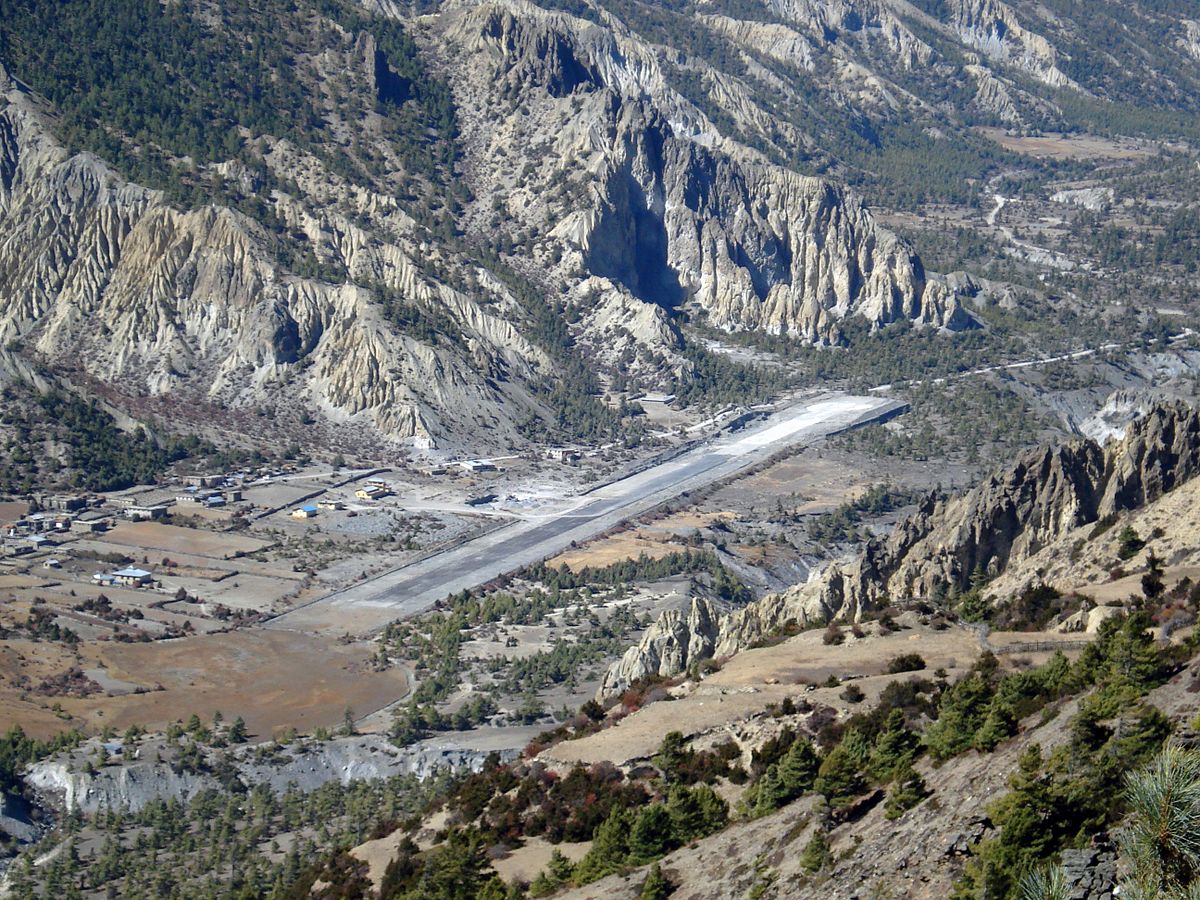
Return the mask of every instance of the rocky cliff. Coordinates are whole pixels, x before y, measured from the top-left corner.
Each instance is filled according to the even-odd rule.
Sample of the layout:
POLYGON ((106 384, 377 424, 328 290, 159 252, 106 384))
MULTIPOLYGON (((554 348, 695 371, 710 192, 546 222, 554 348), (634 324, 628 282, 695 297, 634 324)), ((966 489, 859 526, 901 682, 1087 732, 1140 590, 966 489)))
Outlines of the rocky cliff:
MULTIPOLYGON (((724 330, 762 330, 820 343, 838 339, 840 320, 856 314, 877 325, 900 319, 947 329, 971 324, 951 289, 925 271, 909 245, 875 224, 859 198, 827 181, 796 175, 747 147, 679 91, 658 48, 630 25, 597 9, 586 19, 511 0, 450 3, 415 31, 452 86, 458 116, 463 180, 474 199, 460 211, 466 244, 433 227, 400 176, 353 177, 354 162, 331 164, 329 139, 310 148, 268 133, 254 139, 255 168, 235 158, 195 170, 256 197, 253 216, 216 202, 187 209, 124 179, 93 153, 70 153, 56 137, 56 111, 6 74, 0 74, 0 338, 71 387, 88 388, 139 419, 160 415, 178 429, 222 419, 233 431, 285 434, 305 423, 311 440, 346 446, 517 443, 515 422, 544 413, 531 387, 556 374, 556 364, 538 346, 530 313, 469 249, 504 237, 500 258, 579 313, 573 335, 582 351, 651 383, 686 373, 671 318, 685 304, 724 330), (432 326, 413 329, 389 316, 383 292, 402 299, 432 326), (297 257, 342 278, 294 275, 297 257)), ((363 92, 380 91, 379 47, 371 33, 349 38, 337 33, 296 61, 297 75, 315 87, 335 63, 346 71, 322 109, 334 137, 360 126, 368 157, 402 166, 373 116, 357 126, 349 113, 363 92)), ((725 107, 760 130, 772 119, 739 82, 708 71, 725 107)))
POLYGON ((885 540, 871 542, 859 558, 847 564, 833 564, 810 582, 767 597, 722 617, 717 626, 693 604, 696 632, 684 627, 681 617, 660 620, 609 672, 601 693, 611 697, 642 676, 678 674, 699 658, 729 656, 791 625, 805 626, 838 618, 854 622, 865 611, 912 599, 938 600, 968 588, 976 571, 992 577, 1029 558, 1070 531, 1112 515, 1139 509, 1200 474, 1200 411, 1179 403, 1160 405, 1130 425, 1123 439, 1102 447, 1090 439, 1027 452, 1012 467, 992 475, 969 492, 944 500, 926 499, 915 514, 897 525, 885 540))

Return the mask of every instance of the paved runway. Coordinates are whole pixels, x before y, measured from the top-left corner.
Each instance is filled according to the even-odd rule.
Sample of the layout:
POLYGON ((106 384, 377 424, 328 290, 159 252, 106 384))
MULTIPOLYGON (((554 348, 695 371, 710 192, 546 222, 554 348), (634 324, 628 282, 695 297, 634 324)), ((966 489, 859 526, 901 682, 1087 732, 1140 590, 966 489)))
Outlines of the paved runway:
POLYGON ((721 434, 678 456, 575 498, 574 504, 541 520, 527 518, 321 599, 273 619, 267 627, 307 630, 368 631, 384 627, 389 621, 419 613, 451 593, 478 586, 499 575, 555 555, 575 541, 582 542, 669 499, 751 467, 784 448, 801 445, 849 428, 891 417, 904 408, 902 404, 884 398, 843 395, 828 395, 774 412, 763 421, 734 432, 721 434))

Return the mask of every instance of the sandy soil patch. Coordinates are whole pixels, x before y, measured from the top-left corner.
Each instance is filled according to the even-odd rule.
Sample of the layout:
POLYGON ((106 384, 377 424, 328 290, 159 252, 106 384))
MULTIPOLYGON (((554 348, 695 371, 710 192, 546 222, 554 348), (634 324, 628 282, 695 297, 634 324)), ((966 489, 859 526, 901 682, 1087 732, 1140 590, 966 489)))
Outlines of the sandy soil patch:
POLYGON ((367 877, 376 891, 380 887, 388 865, 397 855, 399 847, 407 833, 400 828, 388 836, 366 842, 351 849, 349 855, 368 864, 367 877))
MULTIPOLYGON (((1077 585, 1074 591, 1090 598, 1099 605, 1129 601, 1131 597, 1140 599, 1142 595, 1141 579, 1146 567, 1141 566, 1137 572, 1118 579, 1105 582, 1083 583, 1077 585)), ((1163 579, 1168 593, 1180 581, 1186 577, 1194 583, 1200 580, 1200 567, 1192 566, 1169 567, 1164 570, 1163 579)))
POLYGON ((203 584, 194 592, 206 602, 218 602, 233 608, 260 610, 270 609, 278 602, 296 590, 297 586, 294 580, 262 576, 242 572, 238 572, 217 582, 203 584))
POLYGON ((576 573, 584 567, 601 567, 629 559, 635 559, 643 555, 652 559, 659 559, 687 548, 682 544, 659 538, 648 537, 640 532, 627 532, 598 540, 583 547, 569 550, 549 560, 548 564, 555 567, 565 564, 576 573))
POLYGON ((15 590, 43 586, 47 583, 42 579, 37 577, 26 575, 0 575, 0 590, 15 590))
POLYGON ((0 522, 7 523, 14 522, 27 514, 30 508, 30 503, 23 501, 14 501, 12 502, 0 502, 0 522))
POLYGON ((537 837, 526 839, 524 846, 518 848, 505 858, 493 861, 493 868, 507 883, 517 879, 530 882, 547 867, 554 850, 557 849, 572 862, 578 862, 591 847, 591 841, 572 843, 565 842, 555 845, 537 837))
POLYGON ((717 522, 728 521, 736 519, 736 513, 726 510, 707 512, 689 510, 672 514, 656 521, 649 527, 677 533, 685 533, 693 529, 708 527, 717 522))

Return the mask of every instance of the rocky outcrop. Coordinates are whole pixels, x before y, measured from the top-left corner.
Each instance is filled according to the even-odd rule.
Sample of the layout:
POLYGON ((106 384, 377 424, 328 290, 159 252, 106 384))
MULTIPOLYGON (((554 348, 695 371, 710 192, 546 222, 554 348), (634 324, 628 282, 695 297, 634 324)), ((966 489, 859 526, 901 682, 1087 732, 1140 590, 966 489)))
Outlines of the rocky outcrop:
POLYGON ((1081 849, 1067 849, 1062 851, 1060 862, 1067 892, 1065 896, 1073 900, 1108 900, 1121 894, 1117 888, 1118 862, 1117 847, 1104 836, 1094 840, 1091 846, 1081 849))
POLYGON ((23 798, 0 791, 0 836, 7 838, 12 843, 26 844, 35 841, 42 834, 42 828, 32 820, 28 804, 23 798))
MULTIPOLYGON (((856 620, 866 611, 899 601, 942 598, 967 588, 975 571, 994 577, 1011 565, 1028 559, 1069 531, 1108 516, 1142 507, 1200 474, 1200 411, 1181 403, 1158 405, 1131 425, 1122 440, 1102 447, 1090 439, 1027 452, 1011 467, 987 478, 973 490, 946 500, 926 499, 912 516, 897 525, 885 540, 870 542, 861 556, 848 564, 834 563, 809 583, 766 597, 721 618, 715 645, 706 634, 694 643, 702 650, 711 644, 714 657, 729 656, 792 624, 803 626, 835 619, 856 620)), ((675 619, 655 631, 662 639, 629 650, 619 664, 620 672, 678 673, 700 657, 683 652, 694 644, 675 619), (668 649, 673 668, 664 665, 663 650, 668 649)), ((614 666, 612 685, 621 683, 614 666)))
POLYGON ((600 209, 594 229, 585 236, 584 249, 590 266, 626 285, 638 297, 672 307, 688 295, 717 327, 732 331, 751 330, 795 336, 812 343, 835 340, 841 319, 855 314, 878 326, 902 319, 936 327, 965 328, 971 321, 943 283, 927 278, 910 245, 875 225, 857 198, 825 181, 798 176, 777 167, 735 161, 695 143, 676 139, 666 123, 634 106, 622 120, 618 133, 626 136, 606 182, 606 204, 600 209), (647 273, 644 263, 656 259, 660 264, 647 273))
POLYGON ((1090 187, 1084 188, 1069 189, 1058 191, 1050 196, 1051 202, 1080 206, 1088 210, 1097 211, 1105 208, 1113 203, 1115 194, 1111 187, 1090 187))
POLYGON ((1183 33, 1179 40, 1180 46, 1193 58, 1200 61, 1200 21, 1192 20, 1182 20, 1183 33))
POLYGON ((607 672, 599 692, 601 696, 610 697, 619 695, 635 683, 651 677, 672 675, 684 670, 689 661, 711 657, 716 646, 720 622, 720 609, 708 599, 693 598, 687 610, 668 610, 648 629, 637 646, 631 648, 607 672))

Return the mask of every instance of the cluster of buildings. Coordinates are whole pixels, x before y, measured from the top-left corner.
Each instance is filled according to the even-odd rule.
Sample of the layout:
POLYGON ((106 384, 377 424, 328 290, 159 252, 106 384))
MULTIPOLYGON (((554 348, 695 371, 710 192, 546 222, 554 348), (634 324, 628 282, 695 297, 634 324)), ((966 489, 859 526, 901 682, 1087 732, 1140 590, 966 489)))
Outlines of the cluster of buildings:
POLYGON ((393 492, 389 484, 381 479, 371 479, 355 492, 355 497, 362 500, 373 501, 379 500, 391 495, 393 492))
POLYGON ((231 475, 192 475, 184 477, 182 487, 148 491, 144 490, 115 498, 114 502, 123 508, 123 516, 132 521, 150 521, 162 519, 169 515, 172 507, 178 507, 180 512, 186 512, 190 508, 220 509, 243 499, 243 485, 248 476, 245 472, 231 475))
POLYGON ((22 502, 0 503, 0 546, 4 556, 20 556, 56 546, 61 538, 70 532, 89 534, 104 532, 111 524, 111 518, 102 511, 103 499, 81 495, 53 495, 34 498, 34 503, 22 502))
MULTIPOLYGON (((291 517, 299 519, 306 519, 316 517, 319 511, 324 510, 330 511, 344 509, 346 505, 345 501, 335 498, 323 498, 314 502, 310 502, 296 507, 291 511, 291 517)), ((367 479, 356 491, 354 495, 357 499, 367 501, 377 501, 394 494, 393 486, 387 481, 379 478, 367 479)))

